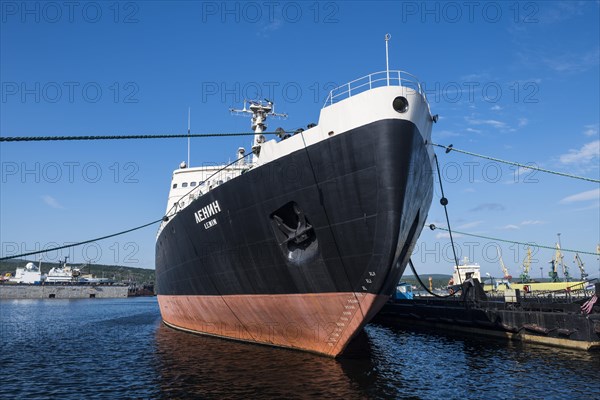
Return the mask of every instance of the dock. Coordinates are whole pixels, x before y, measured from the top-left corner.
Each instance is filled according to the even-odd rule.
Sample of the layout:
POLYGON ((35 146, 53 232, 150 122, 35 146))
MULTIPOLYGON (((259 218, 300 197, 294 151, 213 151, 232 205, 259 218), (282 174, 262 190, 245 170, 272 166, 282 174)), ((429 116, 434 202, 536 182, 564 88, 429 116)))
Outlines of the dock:
POLYGON ((128 297, 128 285, 106 285, 74 284, 46 284, 42 285, 26 284, 0 284, 0 300, 11 299, 71 299, 94 298, 124 298, 128 297))
POLYGON ((438 298, 433 296, 410 299, 393 299, 384 306, 373 322, 407 328, 421 327, 442 332, 454 332, 497 337, 520 341, 581 350, 600 350, 600 302, 597 301, 600 294, 600 283, 596 283, 594 290, 575 297, 568 293, 557 295, 537 295, 533 293, 521 293, 518 289, 501 297, 492 297, 485 293, 479 282, 464 282, 461 297, 438 298))

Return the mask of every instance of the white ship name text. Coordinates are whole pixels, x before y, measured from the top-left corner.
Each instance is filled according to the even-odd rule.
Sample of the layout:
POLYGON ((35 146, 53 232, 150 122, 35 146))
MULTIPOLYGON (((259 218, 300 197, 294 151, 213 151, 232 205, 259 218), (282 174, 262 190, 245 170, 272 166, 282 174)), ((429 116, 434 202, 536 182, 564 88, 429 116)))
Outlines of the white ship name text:
POLYGON ((208 229, 216 225, 217 225, 217 220, 213 218, 205 223, 204 224, 204 228, 207 229, 208 229))
POLYGON ((207 205, 199 210, 194 214, 195 216, 196 223, 199 223, 221 212, 221 210, 219 204, 217 200, 215 200, 215 201, 207 205))

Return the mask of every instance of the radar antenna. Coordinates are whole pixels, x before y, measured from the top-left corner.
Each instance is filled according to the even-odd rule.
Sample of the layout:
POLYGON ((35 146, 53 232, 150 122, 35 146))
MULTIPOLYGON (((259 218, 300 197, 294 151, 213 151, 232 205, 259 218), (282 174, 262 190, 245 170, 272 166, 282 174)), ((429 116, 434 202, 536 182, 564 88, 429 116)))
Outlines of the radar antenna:
POLYGON ((251 128, 255 134, 252 149, 254 162, 259 157, 261 146, 266 140, 262 133, 266 130, 267 126, 265 123, 268 117, 277 117, 285 119, 289 116, 284 113, 276 113, 274 109, 274 103, 268 99, 260 100, 248 100, 244 99, 244 104, 242 109, 238 109, 230 108, 230 111, 233 115, 244 116, 251 113, 251 128), (248 102, 249 108, 245 107, 248 102))

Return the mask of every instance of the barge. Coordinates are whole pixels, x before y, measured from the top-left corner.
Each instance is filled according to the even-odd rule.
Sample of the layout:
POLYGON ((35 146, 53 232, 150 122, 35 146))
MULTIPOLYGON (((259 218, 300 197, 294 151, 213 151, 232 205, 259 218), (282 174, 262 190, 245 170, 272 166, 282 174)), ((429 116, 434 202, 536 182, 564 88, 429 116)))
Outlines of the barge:
POLYGON ((469 280, 463 283, 460 297, 450 297, 444 298, 425 296, 408 299, 395 296, 384 306, 373 322, 382 324, 413 328, 421 327, 438 331, 463 333, 498 337, 567 348, 586 350, 600 350, 600 303, 597 298, 600 293, 600 283, 596 283, 593 291, 585 291, 579 296, 575 296, 568 292, 539 294, 525 293, 519 290, 505 291, 502 297, 492 297, 485 293, 477 280, 469 280))

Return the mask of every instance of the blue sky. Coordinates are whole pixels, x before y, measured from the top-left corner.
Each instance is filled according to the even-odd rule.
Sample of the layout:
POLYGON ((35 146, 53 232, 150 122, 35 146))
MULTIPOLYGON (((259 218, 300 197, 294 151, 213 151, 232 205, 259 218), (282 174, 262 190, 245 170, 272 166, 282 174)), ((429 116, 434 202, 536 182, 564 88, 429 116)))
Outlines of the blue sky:
MULTIPOLYGON (((0 2, 1 136, 186 133, 188 106, 192 111, 192 132, 248 132, 249 120, 229 115, 228 107, 241 105, 243 97, 268 97, 275 101, 277 110, 291 115, 286 121, 270 120, 269 128, 293 129, 317 121, 324 98, 331 87, 385 68, 384 34, 390 32, 390 67, 417 74, 427 89, 432 111, 441 117, 432 134, 435 142, 479 153, 599 179, 599 95, 599 2, 570 2, 159 2, 82 2, 69 6, 62 2, 0 2)), ((186 156, 186 140, 32 143, 3 143, 0 147, 2 169, 0 203, 2 256, 101 236, 152 221, 163 214, 172 171, 186 156)), ((598 184, 526 171, 456 153, 446 154, 438 150, 453 229, 482 235, 552 245, 560 232, 563 247, 593 252, 600 241, 600 189, 598 184)), ((153 268, 156 226, 74 250, 46 254, 45 261, 68 255, 77 263, 85 260, 153 268)), ((421 273, 450 273, 452 261, 445 233, 425 229, 412 258, 421 273)), ((193 139, 191 165, 229 161, 239 145, 249 147, 250 138, 193 139)), ((484 272, 500 275, 494 242, 457 236, 460 251, 481 264, 484 272)), ((505 262, 514 276, 525 254, 524 247, 500 244, 505 262)), ((535 251, 532 275, 547 274, 552 251, 535 251)), ((437 187, 428 222, 446 226, 437 187)), ((582 256, 589 274, 598 277, 600 261, 595 256, 582 256)), ((578 276, 571 252, 564 255, 573 276, 578 276)))

